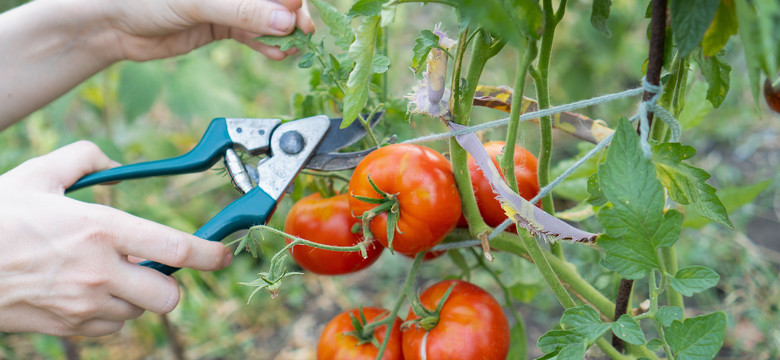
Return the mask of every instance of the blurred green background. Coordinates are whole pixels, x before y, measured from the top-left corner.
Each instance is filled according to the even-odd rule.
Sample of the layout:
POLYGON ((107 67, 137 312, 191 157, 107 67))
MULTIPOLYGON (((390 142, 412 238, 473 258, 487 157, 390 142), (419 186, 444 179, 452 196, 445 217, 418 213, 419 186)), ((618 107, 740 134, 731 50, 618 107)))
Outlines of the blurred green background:
MULTIPOLYGON (((177 58, 139 63, 121 62, 98 74, 59 99, 0 134, 0 172, 5 172, 26 160, 82 138, 94 141, 114 160, 129 163, 174 156, 191 149, 213 117, 295 117, 294 94, 310 92, 310 71, 297 68, 297 59, 274 62, 233 41, 221 41, 177 58)), ((32 334, 0 334, 0 358, 7 359, 177 359, 312 359, 321 327, 336 313, 362 304, 391 307, 411 260, 386 253, 371 268, 349 276, 325 277, 308 274, 286 280, 280 296, 273 300, 264 292, 246 304, 251 289, 238 284, 267 269, 264 260, 282 246, 281 238, 268 238, 263 244, 266 253, 257 260, 242 252, 227 269, 212 273, 184 270, 177 273, 183 294, 180 305, 165 317, 148 313, 129 323, 117 334, 96 338, 61 338, 32 334)), ((733 69, 729 94, 721 107, 714 110, 704 97, 706 87, 697 71, 690 76, 700 82, 691 88, 686 111, 679 117, 684 126, 683 142, 699 149, 693 163, 714 175, 710 181, 730 210, 736 231, 704 223, 692 213, 677 250, 681 265, 708 265, 722 275, 718 287, 696 296, 686 304, 691 314, 723 309, 729 316, 729 332, 721 358, 768 359, 780 357, 780 285, 777 278, 780 261, 780 194, 777 181, 780 168, 780 115, 768 110, 761 99, 758 106, 748 88, 741 48, 734 37, 725 50, 733 69)), ((647 49, 645 5, 615 1, 608 24, 613 37, 607 38, 590 25, 590 2, 571 2, 556 35, 550 74, 552 104, 560 104, 638 86, 647 49)), ((103 203, 191 233, 239 195, 218 168, 201 174, 121 182, 115 186, 84 189, 72 195, 80 200, 103 203)), ((423 6, 411 4, 399 7, 396 20, 389 28, 391 66, 389 73, 391 96, 400 100, 416 82, 410 67, 415 36, 439 23, 451 34, 456 33, 456 17, 450 9, 434 4, 423 6)), ((522 260, 499 253, 492 267, 510 288, 513 304, 526 317, 530 344, 557 323, 561 310, 533 266, 522 260)), ((618 281, 599 266, 600 253, 575 245, 565 245, 568 260, 578 265, 581 273, 612 299, 618 281)), ((403 121, 405 104, 399 100, 394 108, 395 126, 382 128, 383 135, 398 134, 401 140, 446 129, 434 119, 414 116, 409 124, 403 121)), ((480 83, 511 86, 517 52, 508 48, 489 63, 480 83)), ((618 117, 636 112, 637 99, 627 99, 581 111, 614 126, 618 117)), ((555 171, 562 172, 580 152, 590 148, 556 132, 555 171)), ((423 265, 418 283, 421 287, 449 275, 456 276, 461 272, 446 256, 423 265)), ((557 190, 559 211, 573 206, 585 191, 583 179, 576 177, 557 190)), ((537 126, 523 123, 520 144, 537 153, 537 126)), ((486 272, 475 271, 470 279, 501 298, 500 289, 486 272)), ((270 223, 280 228, 293 197, 285 197, 270 223)), ((475 109, 475 122, 493 120, 507 115, 488 109, 475 109)), ((502 127, 479 134, 485 139, 502 138, 502 127)), ((312 8, 319 30, 314 39, 324 38, 327 32, 312 8)), ((22 2, 2 0, 1 12, 22 2)), ((344 12, 350 5, 345 0, 334 3, 344 12)), ((445 151, 446 142, 425 144, 445 151)), ((530 85, 526 94, 534 96, 530 85)))

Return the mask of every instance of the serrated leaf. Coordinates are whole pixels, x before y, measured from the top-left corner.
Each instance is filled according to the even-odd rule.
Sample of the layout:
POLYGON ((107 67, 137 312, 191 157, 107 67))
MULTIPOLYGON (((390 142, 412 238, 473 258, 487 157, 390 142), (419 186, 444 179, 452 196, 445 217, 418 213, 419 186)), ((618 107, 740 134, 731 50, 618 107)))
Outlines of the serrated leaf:
MULTIPOLYGON (((735 211, 741 207, 754 201, 760 193, 764 191, 772 182, 771 178, 764 181, 749 185, 745 185, 723 188, 718 191, 719 197, 724 205, 728 213, 735 211)), ((709 220, 695 212, 687 213, 683 226, 694 228, 699 228, 710 222, 709 220)))
POLYGON ((675 42, 679 51, 679 56, 685 56, 700 44, 703 38, 705 33, 712 23, 719 5, 719 0, 671 0, 669 6, 671 14, 671 26, 675 42))
POLYGON ((383 0, 358 0, 350 9, 347 13, 348 17, 362 16, 371 17, 379 15, 382 9, 383 0))
POLYGON ((163 80, 163 68, 156 62, 139 63, 135 62, 127 62, 121 69, 117 95, 125 116, 129 122, 133 121, 139 116, 148 112, 159 96, 162 88, 163 80))
POLYGON ((350 18, 338 11, 338 9, 329 3, 321 0, 311 0, 320 13, 320 17, 325 25, 328 26, 330 35, 335 38, 335 44, 341 48, 346 50, 353 41, 355 36, 351 26, 350 18))
POLYGON ((715 188, 705 182, 711 176, 705 171, 683 162, 695 155, 695 149, 689 146, 685 146, 678 143, 662 143, 653 147, 653 157, 658 177, 669 192, 671 198, 681 204, 691 204, 698 213, 731 229, 733 225, 728 217, 728 213, 715 192, 715 188))
POLYGON ((564 329, 578 335, 582 336, 589 344, 594 342, 610 329, 610 325, 602 322, 598 313, 595 309, 588 305, 583 305, 576 307, 567 309, 562 316, 560 323, 564 329))
POLYGON ((571 331, 559 330, 551 330, 541 336, 537 341, 537 346, 543 353, 550 353, 558 351, 571 344, 580 344, 584 343, 585 339, 584 337, 571 331))
POLYGON ((698 65, 708 84, 707 99, 715 108, 719 107, 725 98, 729 90, 730 84, 730 74, 732 69, 723 58, 721 53, 710 57, 704 57, 699 50, 692 56, 698 65))
POLYGON ((614 334, 621 339, 631 344, 637 345, 641 345, 645 343, 645 338, 641 328, 636 320, 627 314, 624 314, 619 317, 618 321, 611 323, 611 327, 614 334))
POLYGON ((591 17, 590 20, 593 27, 608 37, 611 37, 611 32, 607 26, 606 22, 610 15, 610 8, 612 4, 612 0, 593 0, 592 5, 591 17))
POLYGON ((718 274, 713 270, 709 268, 701 266, 690 266, 679 269, 672 279, 670 279, 670 286, 685 296, 691 296, 695 293, 698 293, 717 285, 720 278, 718 274))
POLYGON ((439 37, 429 30, 422 30, 421 35, 415 39, 415 44, 413 48, 412 68, 418 71, 424 64, 431 49, 438 46, 439 37))
POLYGON ((598 174, 596 173, 591 176, 588 180, 587 185, 587 189, 590 195, 590 196, 587 200, 590 205, 597 207, 605 205, 608 201, 604 195, 602 191, 598 182, 598 174))
POLYGON ((737 21, 735 4, 733 0, 721 0, 713 20, 708 29, 705 33, 701 44, 704 56, 712 56, 718 53, 726 44, 731 36, 737 34, 739 25, 737 21))
POLYGON ((278 46, 283 52, 295 47, 304 50, 310 42, 311 34, 305 34, 300 28, 296 28, 291 34, 283 36, 264 35, 254 39, 267 45, 278 46))
POLYGON ((543 14, 537 0, 456 0, 457 6, 464 22, 479 26, 505 39, 509 42, 518 45, 522 43, 525 35, 534 39, 539 39, 543 29, 543 14))
POLYGON ((362 110, 368 98, 369 90, 368 85, 373 64, 372 60, 373 58, 379 19, 378 16, 364 18, 356 32, 356 37, 349 49, 349 57, 355 62, 355 66, 350 73, 346 85, 346 91, 344 101, 344 110, 341 128, 349 126, 357 117, 362 110))
POLYGON ((678 307, 672 306, 661 306, 655 314, 655 320, 660 323, 664 327, 669 327, 673 321, 677 320, 682 321, 684 314, 683 309, 678 307))
POLYGON ((664 190, 656 176, 655 165, 645 157, 639 145, 639 137, 626 119, 621 119, 607 153, 607 161, 599 165, 598 180, 604 195, 614 206, 599 209, 597 217, 605 230, 605 235, 598 237, 598 244, 606 253, 603 264, 628 279, 640 279, 653 269, 660 268, 660 260, 657 252, 657 248, 672 246, 679 236, 682 215, 673 209, 664 213, 664 190))
POLYGON ((673 350, 676 359, 683 360, 709 360, 714 358, 723 344, 725 336, 727 322, 726 316, 722 311, 710 314, 686 319, 683 322, 676 320, 670 326, 666 334, 666 338, 673 350))
POLYGON ((300 59, 298 63, 298 67, 303 69, 311 67, 313 64, 316 54, 312 52, 311 52, 304 54, 300 59))

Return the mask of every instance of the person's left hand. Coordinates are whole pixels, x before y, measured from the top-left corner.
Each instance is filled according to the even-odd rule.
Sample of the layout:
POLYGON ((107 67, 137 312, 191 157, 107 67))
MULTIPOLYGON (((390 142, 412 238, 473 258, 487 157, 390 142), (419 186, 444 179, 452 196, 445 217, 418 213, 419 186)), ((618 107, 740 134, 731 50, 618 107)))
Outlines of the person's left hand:
POLYGON ((274 60, 279 60, 294 52, 294 50, 283 52, 277 47, 266 45, 253 39, 262 35, 287 35, 297 26, 307 33, 314 32, 314 26, 305 0, 150 0, 124 1, 94 0, 103 20, 98 27, 109 51, 106 55, 116 61, 125 59, 142 61, 179 55, 216 40, 231 38, 247 45, 274 60))

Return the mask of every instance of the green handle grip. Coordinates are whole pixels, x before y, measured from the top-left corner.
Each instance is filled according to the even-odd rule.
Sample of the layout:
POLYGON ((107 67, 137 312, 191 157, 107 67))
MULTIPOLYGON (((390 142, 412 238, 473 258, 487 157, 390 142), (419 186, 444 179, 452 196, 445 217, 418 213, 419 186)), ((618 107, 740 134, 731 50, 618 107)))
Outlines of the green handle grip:
POLYGON ((68 192, 94 185, 109 182, 147 177, 172 175, 199 172, 207 170, 223 157, 226 150, 234 145, 229 135, 226 120, 222 118, 215 118, 210 124, 199 143, 190 151, 180 156, 168 159, 126 165, 94 173, 84 176, 66 190, 68 192))
MULTIPOLYGON (((276 206, 276 200, 267 194, 259 187, 255 187, 250 191, 230 204, 226 207, 194 233, 194 235, 210 241, 220 241, 234 232, 239 230, 248 229, 253 226, 264 224, 276 206)), ((151 261, 143 261, 140 265, 152 268, 165 274, 169 275, 178 270, 178 268, 151 261)))

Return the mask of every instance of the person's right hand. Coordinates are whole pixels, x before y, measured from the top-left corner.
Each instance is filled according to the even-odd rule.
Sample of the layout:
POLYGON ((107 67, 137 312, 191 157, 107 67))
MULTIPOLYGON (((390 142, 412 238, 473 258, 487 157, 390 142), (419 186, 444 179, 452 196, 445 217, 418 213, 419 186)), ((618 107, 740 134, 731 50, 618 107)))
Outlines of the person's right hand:
POLYGON ((178 303, 179 291, 176 279, 133 263, 132 259, 143 258, 178 267, 186 267, 207 271, 222 269, 232 260, 230 250, 221 243, 208 241, 174 229, 142 219, 106 206, 80 202, 64 196, 64 190, 84 175, 115 166, 94 144, 82 141, 66 146, 51 153, 28 161, 0 176, 0 304, 0 332, 37 332, 55 335, 75 335, 98 336, 118 331, 125 321, 139 316, 146 310, 158 313, 170 312, 178 303))

